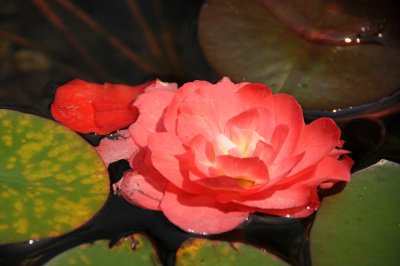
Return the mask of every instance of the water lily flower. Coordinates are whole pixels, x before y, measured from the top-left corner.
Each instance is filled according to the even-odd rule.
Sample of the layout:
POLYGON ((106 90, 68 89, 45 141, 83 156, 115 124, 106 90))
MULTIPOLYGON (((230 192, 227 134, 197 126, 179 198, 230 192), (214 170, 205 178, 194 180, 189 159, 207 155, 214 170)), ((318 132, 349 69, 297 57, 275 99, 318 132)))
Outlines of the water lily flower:
POLYGON ((121 138, 113 140, 104 138, 97 149, 107 163, 121 159, 128 159, 132 167, 115 187, 126 200, 144 208, 162 211, 171 222, 187 232, 203 234, 215 234, 232 230, 245 221, 250 214, 255 212, 290 217, 305 217, 313 213, 320 205, 318 190, 328 188, 337 182, 350 180, 350 169, 353 162, 341 148, 340 130, 331 118, 320 118, 308 124, 304 123, 301 107, 292 96, 285 94, 271 94, 270 88, 261 84, 245 83, 234 84, 227 77, 215 84, 204 81, 196 81, 184 84, 178 91, 176 85, 157 81, 155 86, 145 90, 134 103, 139 112, 138 118, 128 129, 119 131, 121 138))

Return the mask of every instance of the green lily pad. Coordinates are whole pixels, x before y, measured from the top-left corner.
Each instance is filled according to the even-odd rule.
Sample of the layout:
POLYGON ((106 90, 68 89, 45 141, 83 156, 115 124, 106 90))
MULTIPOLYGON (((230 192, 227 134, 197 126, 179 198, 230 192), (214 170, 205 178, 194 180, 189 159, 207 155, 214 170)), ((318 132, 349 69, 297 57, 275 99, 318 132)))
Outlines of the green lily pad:
POLYGON ((252 247, 251 246, 239 243, 232 243, 220 241, 214 241, 203 239, 188 239, 177 252, 177 266, 184 266, 201 265, 205 266, 209 265, 212 266, 216 265, 221 266, 228 265, 226 266, 235 265, 239 266, 244 265, 274 265, 285 266, 289 265, 274 255, 271 254, 266 251, 252 247))
POLYGON ((8 243, 55 236, 65 233, 89 220, 103 205, 109 195, 109 178, 105 166, 93 148, 75 133, 52 121, 35 116, 8 110, 0 110, 0 203, 0 243, 8 243))
POLYGON ((332 265, 359 265, 368 266, 383 265, 387 266, 399 264, 400 256, 399 250, 400 244, 400 209, 399 204, 400 196, 400 165, 383 160, 375 165, 354 174, 351 181, 341 193, 324 199, 322 206, 318 213, 310 235, 313 265, 327 266, 332 265))
POLYGON ((310 0, 305 4, 303 0, 285 1, 261 0, 207 0, 201 11, 199 19, 199 37, 201 46, 208 61, 220 73, 236 81, 247 81, 263 83, 271 87, 275 93, 281 92, 294 95, 305 109, 334 109, 354 106, 375 101, 396 91, 400 86, 400 51, 399 40, 400 34, 397 10, 386 0, 377 0, 359 3, 358 1, 328 1, 310 0))
POLYGON ((117 245, 110 249, 108 245, 107 241, 98 241, 93 244, 85 244, 69 250, 59 255, 47 263, 46 266, 57 266, 80 265, 97 265, 112 266, 116 265, 121 266, 140 266, 150 265, 149 266, 161 265, 157 258, 154 250, 149 240, 142 236, 135 235, 133 239, 126 239, 117 245), (132 250, 132 244, 135 246, 132 250))

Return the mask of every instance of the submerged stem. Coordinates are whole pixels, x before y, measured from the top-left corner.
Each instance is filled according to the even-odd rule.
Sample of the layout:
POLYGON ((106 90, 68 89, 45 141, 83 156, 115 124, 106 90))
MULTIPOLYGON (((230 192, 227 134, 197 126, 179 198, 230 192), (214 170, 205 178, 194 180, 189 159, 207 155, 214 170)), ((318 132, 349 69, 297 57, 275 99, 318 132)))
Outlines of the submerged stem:
POLYGON ((69 11, 86 25, 98 34, 108 42, 112 46, 116 49, 129 60, 136 65, 142 69, 149 72, 153 73, 157 73, 159 71, 154 68, 141 59, 140 56, 130 49, 123 43, 117 38, 102 28, 99 24, 83 11, 76 6, 68 0, 58 0, 58 3, 69 11))
POLYGON ((75 50, 82 58, 85 63, 92 69, 96 76, 101 77, 107 77, 109 76, 103 68, 98 64, 97 64, 84 45, 80 41, 76 35, 63 21, 60 16, 55 13, 46 2, 45 0, 32 0, 33 2, 38 8, 47 18, 54 27, 63 33, 67 41, 75 50))

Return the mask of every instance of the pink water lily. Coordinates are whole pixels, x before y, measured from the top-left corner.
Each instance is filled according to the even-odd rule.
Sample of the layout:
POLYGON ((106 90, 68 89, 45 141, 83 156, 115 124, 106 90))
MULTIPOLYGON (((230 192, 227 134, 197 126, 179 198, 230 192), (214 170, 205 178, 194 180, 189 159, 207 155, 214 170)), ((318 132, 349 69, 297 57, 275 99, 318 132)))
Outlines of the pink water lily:
POLYGON ((341 148, 340 130, 331 118, 321 118, 305 125, 301 108, 293 97, 285 94, 272 94, 269 88, 260 84, 244 83, 234 84, 226 77, 216 84, 200 81, 187 83, 177 90, 176 85, 159 82, 139 96, 134 105, 139 111, 138 119, 126 130, 119 131, 121 138, 115 140, 103 139, 97 150, 107 163, 121 159, 128 159, 132 167, 116 186, 125 199, 144 208, 162 211, 169 221, 188 232, 212 234, 228 231, 238 226, 252 213, 256 212, 291 217, 304 217, 313 213, 320 205, 318 189, 327 188, 340 181, 349 181, 352 161, 341 148))

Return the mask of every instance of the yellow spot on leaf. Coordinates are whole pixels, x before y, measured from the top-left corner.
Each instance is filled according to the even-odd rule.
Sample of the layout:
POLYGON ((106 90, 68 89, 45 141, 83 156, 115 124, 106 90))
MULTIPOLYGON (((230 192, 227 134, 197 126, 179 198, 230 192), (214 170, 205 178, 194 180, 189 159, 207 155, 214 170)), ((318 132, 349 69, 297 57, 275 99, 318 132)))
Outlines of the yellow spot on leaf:
MULTIPOLYGON (((49 232, 48 236, 51 237, 55 237, 59 235, 60 234, 59 231, 53 231, 49 232)), ((62 227, 58 226, 55 226, 57 228, 55 229, 60 228, 62 227)))
POLYGON ((89 193, 95 195, 98 194, 104 194, 105 189, 103 185, 96 185, 92 187, 89 192, 91 192, 89 193))
POLYGON ((231 252, 231 248, 226 246, 222 248, 221 247, 221 251, 222 255, 226 256, 227 255, 231 252))
POLYGON ((0 194, 3 199, 6 198, 10 198, 11 196, 12 195, 8 192, 5 191, 1 192, 1 194, 0 194))
POLYGON ((75 258, 69 258, 67 262, 69 265, 76 265, 77 262, 75 258))
POLYGON ((82 173, 82 172, 84 173, 88 171, 86 170, 90 167, 85 163, 79 162, 81 163, 76 164, 75 168, 77 171, 82 173))
POLYGON ((16 201, 14 204, 15 211, 18 213, 21 213, 23 210, 23 203, 20 201, 16 201))
POLYGON ((0 231, 4 231, 8 229, 9 227, 9 225, 5 224, 0 224, 0 231))
POLYGON ((43 199, 34 199, 33 201, 34 207, 34 211, 36 216, 40 218, 44 216, 42 215, 46 212, 46 208, 45 203, 43 199))
POLYGON ((31 181, 44 179, 52 177, 53 173, 47 169, 39 168, 32 171, 26 170, 22 171, 23 176, 28 180, 32 180, 31 181))
POLYGON ((5 187, 3 192, 1 193, 6 193, 4 194, 8 197, 14 196, 18 196, 18 192, 14 189, 10 187, 5 187))
POLYGON ((78 201, 79 202, 73 201, 61 196, 55 200, 52 206, 60 215, 56 216, 55 219, 57 223, 69 226, 74 226, 78 225, 82 223, 82 219, 89 217, 91 213, 89 207, 82 204, 82 200, 78 201))
POLYGON ((59 164, 53 164, 52 167, 48 168, 54 173, 59 172, 61 169, 61 165, 59 164))
POLYGON ((20 158, 22 164, 26 164, 30 162, 32 159, 33 155, 41 151, 42 150, 42 146, 41 148, 40 144, 34 142, 30 142, 23 145, 22 145, 20 149, 17 152, 17 153, 20 158))
POLYGON ((184 246, 179 249, 177 253, 177 257, 180 258, 187 258, 193 256, 197 251, 200 248, 204 245, 206 244, 206 240, 202 239, 193 239, 188 242, 184 244, 184 246))
POLYGON ((40 234, 36 233, 31 233, 30 239, 37 240, 40 238, 40 234))
POLYGON ((66 163, 64 162, 70 162, 74 160, 75 158, 76 160, 76 156, 72 154, 65 153, 65 154, 60 156, 56 159, 58 159, 58 161, 66 163))
POLYGON ((49 168, 52 164, 51 162, 47 160, 44 160, 40 162, 39 165, 41 168, 49 168))
POLYGON ((58 180, 66 182, 71 181, 69 180, 73 179, 73 177, 69 177, 69 176, 63 173, 58 173, 54 176, 56 180, 58 180))
POLYGON ((55 192, 52 188, 44 187, 41 186, 36 188, 36 192, 41 193, 50 194, 54 194, 55 192))
POLYGON ((28 118, 22 117, 19 122, 20 125, 22 126, 26 126, 30 125, 30 120, 28 118))
POLYGON ((27 131, 26 136, 28 139, 33 139, 35 135, 35 133, 33 132, 28 132, 27 131))
POLYGON ((16 233, 21 234, 25 234, 27 231, 28 226, 28 222, 27 219, 23 218, 21 218, 14 222, 13 226, 16 230, 15 229, 16 233))
POLYGON ((81 261, 85 264, 83 265, 91 265, 90 259, 85 255, 81 254, 80 257, 81 261))
POLYGON ((10 170, 14 168, 15 167, 15 163, 8 163, 6 166, 6 170, 10 170))
POLYGON ((70 192, 74 191, 74 188, 72 187, 64 187, 64 191, 66 191, 70 192))
POLYGON ((11 127, 11 121, 10 120, 6 120, 6 119, 2 121, 2 124, 6 127, 11 127))
POLYGON ((13 140, 11 135, 4 135, 1 137, 1 141, 7 146, 12 146, 13 144, 13 140))
POLYGON ((62 148, 66 149, 65 148, 67 147, 63 146, 57 146, 53 148, 48 154, 49 157, 52 158, 56 157, 60 154, 62 153, 62 148))

